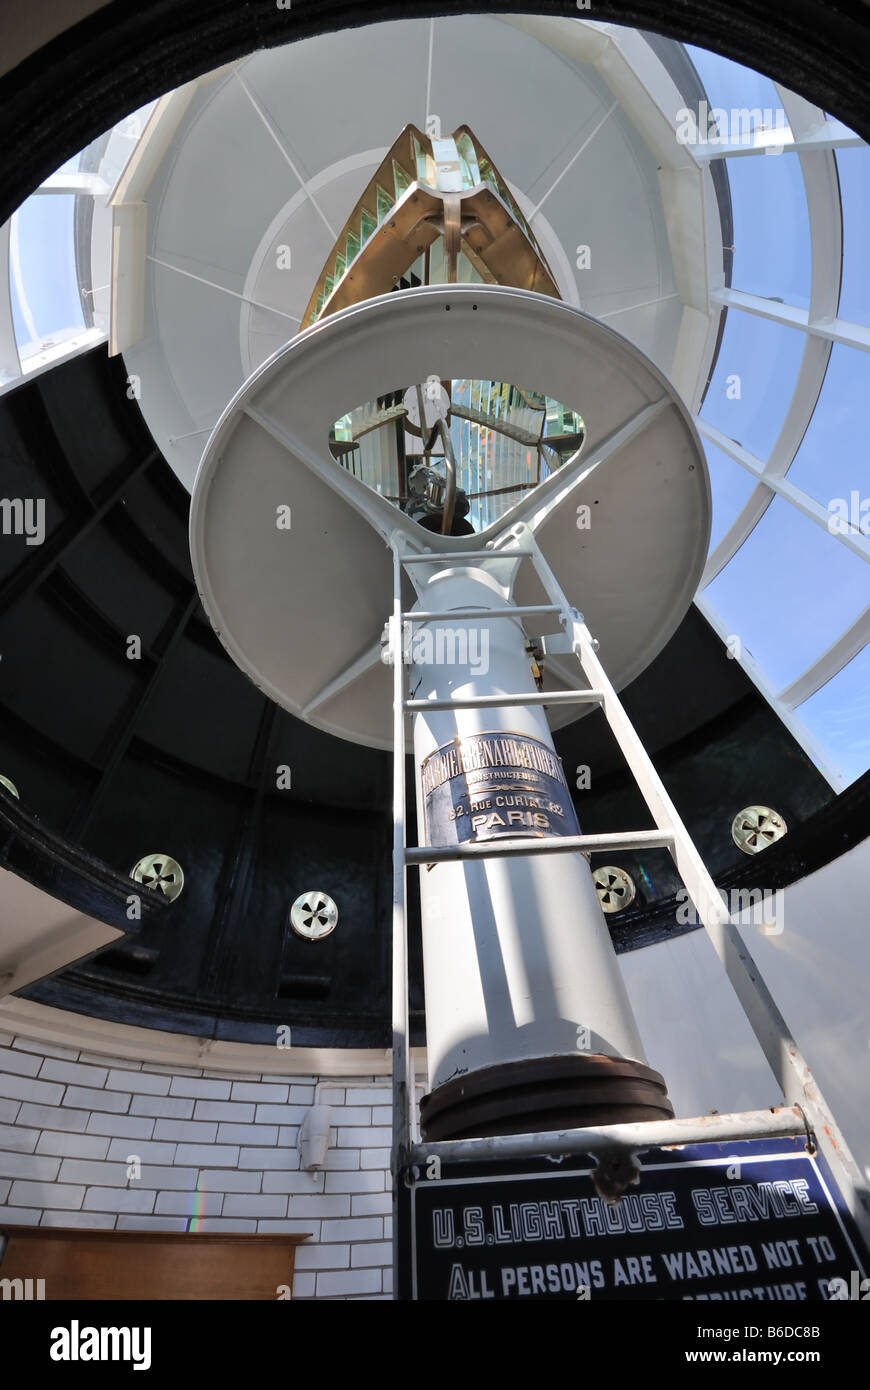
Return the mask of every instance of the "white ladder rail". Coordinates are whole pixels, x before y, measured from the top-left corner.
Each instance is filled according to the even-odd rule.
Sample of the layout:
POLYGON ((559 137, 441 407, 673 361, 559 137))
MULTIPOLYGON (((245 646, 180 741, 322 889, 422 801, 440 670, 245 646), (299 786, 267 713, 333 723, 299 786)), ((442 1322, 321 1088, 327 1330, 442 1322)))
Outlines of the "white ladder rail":
MULTIPOLYGON (((402 612, 403 537, 395 536, 392 543, 393 557, 394 597, 389 646, 393 672, 393 871, 392 898, 392 1052, 393 1128, 392 1167, 394 1184, 398 1182, 411 1147, 411 1109, 414 1098, 411 1058, 408 969, 406 832, 405 697, 402 612)), ((398 1272, 400 1257, 399 1222, 395 1211, 393 1227, 393 1268, 398 1272)))
POLYGON ((453 845, 406 847, 405 853, 406 863, 410 865, 425 865, 474 859, 487 859, 582 852, 592 853, 606 851, 633 850, 655 848, 672 848, 673 837, 669 832, 644 830, 631 832, 614 832, 586 835, 530 838, 500 838, 489 841, 465 842, 453 845))
POLYGON ((476 697, 435 699, 413 699, 404 701, 406 711, 466 709, 507 708, 521 706, 593 703, 601 703, 604 695, 601 691, 590 689, 551 692, 539 691, 528 693, 476 697))
POLYGON ((651 1148, 729 1142, 733 1140, 808 1137, 807 1119, 799 1106, 756 1111, 607 1125, 550 1132, 546 1134, 520 1134, 474 1139, 432 1141, 413 1145, 412 1162, 423 1163, 433 1155, 445 1162, 476 1162, 500 1158, 529 1159, 541 1157, 543 1146, 553 1153, 607 1157, 616 1153, 633 1154, 651 1148))
POLYGON ((528 616, 546 616, 561 615, 565 610, 557 605, 532 605, 490 610, 483 614, 481 608, 468 608, 450 609, 449 613, 420 611, 402 614, 405 621, 410 624, 423 624, 431 622, 442 622, 447 615, 453 620, 462 620, 481 619, 484 615, 487 622, 494 619, 516 619, 528 616))

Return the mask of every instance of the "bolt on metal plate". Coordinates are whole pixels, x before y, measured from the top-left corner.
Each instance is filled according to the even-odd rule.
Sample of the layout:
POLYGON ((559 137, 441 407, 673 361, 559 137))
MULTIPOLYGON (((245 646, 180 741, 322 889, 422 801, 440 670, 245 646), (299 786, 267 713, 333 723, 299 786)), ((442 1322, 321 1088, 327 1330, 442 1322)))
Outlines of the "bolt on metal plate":
POLYGON ((309 891, 296 899, 290 910, 290 924, 295 933, 309 940, 320 940, 332 933, 338 922, 338 908, 333 899, 321 891, 309 891))
POLYGON ((740 850, 749 855, 758 854, 769 845, 781 839, 788 831, 783 817, 767 806, 753 805, 743 809, 733 818, 731 830, 734 842, 740 850))
POLYGON ((139 860, 131 871, 130 878, 144 886, 162 893, 169 901, 173 901, 179 897, 184 887, 184 875, 180 864, 168 855, 158 853, 146 856, 139 860))
POLYGON ((608 914, 623 910, 633 902, 636 895, 635 885, 631 877, 622 869, 616 866, 603 866, 594 870, 593 879, 603 911, 608 914))

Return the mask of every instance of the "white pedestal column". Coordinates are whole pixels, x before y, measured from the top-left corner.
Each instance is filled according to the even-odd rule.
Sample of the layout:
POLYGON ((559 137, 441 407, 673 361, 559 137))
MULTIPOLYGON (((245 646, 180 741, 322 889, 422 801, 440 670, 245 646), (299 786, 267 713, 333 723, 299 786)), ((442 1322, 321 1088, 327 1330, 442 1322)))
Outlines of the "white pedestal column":
MULTIPOLYGON (((429 1072, 432 1091, 482 1069, 500 1067, 500 1087, 508 1064, 598 1058, 631 1059, 648 1075, 642 1046, 587 862, 580 853, 440 864, 420 870, 429 1072)), ((570 793, 556 756, 544 709, 536 705, 417 713, 414 730, 420 844, 497 838, 578 833, 570 793)), ((512 606, 492 576, 471 567, 440 572, 432 578, 416 608, 444 614, 443 619, 413 628, 409 689, 414 699, 533 693, 535 688, 520 619, 491 618, 490 610, 512 606), (451 620, 451 610, 480 607, 480 618, 451 620)))

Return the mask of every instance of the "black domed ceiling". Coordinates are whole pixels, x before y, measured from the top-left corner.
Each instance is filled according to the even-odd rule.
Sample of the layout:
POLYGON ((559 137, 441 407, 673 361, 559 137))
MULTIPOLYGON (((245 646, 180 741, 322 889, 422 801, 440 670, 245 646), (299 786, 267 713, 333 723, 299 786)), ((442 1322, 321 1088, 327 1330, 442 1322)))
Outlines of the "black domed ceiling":
MULTIPOLYGON (((0 770, 19 790, 21 803, 0 800, 4 832, 1 862, 127 932, 125 940, 29 989, 28 997, 106 1018, 223 1038, 274 1042, 276 1026, 290 1025, 296 1045, 388 1046, 391 815, 389 756, 319 733, 268 703, 232 665, 211 631, 195 592, 186 541, 189 499, 149 435, 121 362, 99 346, 0 397, 0 495, 46 497, 46 539, 40 548, 11 535, 0 544, 0 770), (173 856, 184 868, 185 890, 174 902, 149 905, 140 924, 126 919, 124 885, 134 863, 152 852, 173 856), (317 944, 294 935, 287 916, 293 900, 310 889, 330 895, 339 907, 338 929, 317 944)), ((779 887, 828 861, 867 833, 868 778, 837 797, 695 607, 665 650, 623 698, 703 856, 720 885, 779 887), (746 859, 731 838, 731 818, 741 807, 761 802, 779 810, 790 832, 759 859, 746 859)), ((599 712, 557 735, 566 772, 589 765, 593 787, 574 794, 581 827, 591 833, 650 823, 599 712)), ((675 918, 676 881, 667 853, 619 856, 639 888, 635 904, 610 922, 618 949, 632 949, 686 929, 675 918)), ((423 1002, 413 905, 412 1011, 421 1027, 423 1002)))

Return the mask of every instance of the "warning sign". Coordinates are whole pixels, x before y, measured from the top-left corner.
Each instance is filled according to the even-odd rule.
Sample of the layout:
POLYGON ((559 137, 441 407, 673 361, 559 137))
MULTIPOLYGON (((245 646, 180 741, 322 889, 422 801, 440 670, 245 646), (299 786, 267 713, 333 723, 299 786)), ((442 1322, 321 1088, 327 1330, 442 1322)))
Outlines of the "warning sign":
POLYGON ((588 1300, 807 1301, 849 1298, 853 1289, 870 1291, 865 1253, 821 1156, 808 1154, 801 1140, 777 1140, 651 1151, 640 1158, 641 1178, 618 1203, 607 1203, 595 1190, 589 1165, 567 1160, 544 1171, 505 1171, 504 1165, 444 1168, 440 1178, 412 1180, 409 1189, 411 1244, 409 1297, 430 1300, 588 1300))

